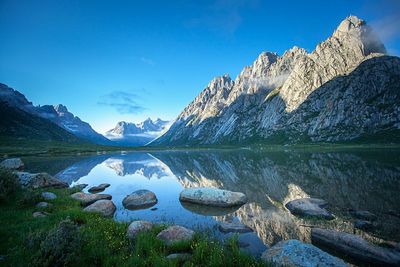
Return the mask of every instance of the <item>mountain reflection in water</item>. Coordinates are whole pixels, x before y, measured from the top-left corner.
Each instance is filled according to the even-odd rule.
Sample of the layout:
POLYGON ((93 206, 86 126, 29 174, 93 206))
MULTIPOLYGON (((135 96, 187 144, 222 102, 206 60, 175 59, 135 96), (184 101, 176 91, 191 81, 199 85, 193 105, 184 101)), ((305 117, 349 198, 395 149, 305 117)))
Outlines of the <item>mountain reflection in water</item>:
POLYGON ((265 152, 240 149, 236 150, 202 151, 163 151, 147 153, 137 152, 120 155, 102 155, 84 159, 57 173, 55 176, 72 184, 87 183, 90 187, 104 182, 112 185, 103 192, 112 195, 117 208, 115 220, 126 221, 138 219, 179 224, 199 230, 210 229, 216 236, 225 236, 217 230, 218 222, 237 220, 254 230, 253 234, 240 234, 257 255, 265 248, 263 244, 270 246, 284 239, 298 239, 310 243, 310 224, 350 232, 354 231, 370 240, 384 240, 400 241, 400 203, 400 151, 338 152, 327 153, 294 151, 286 152, 265 152), (184 187, 211 186, 246 193, 249 203, 237 209, 223 210, 179 203, 179 194, 184 187), (300 197, 317 197, 328 201, 336 219, 332 221, 310 220, 298 218, 290 214, 284 207, 287 202, 300 197), (138 189, 149 189, 157 195, 158 203, 155 210, 150 209, 131 211, 122 207, 122 201, 125 196, 138 189), (353 220, 348 213, 348 209, 367 210, 378 215, 378 225, 374 232, 364 232, 353 229, 353 220))

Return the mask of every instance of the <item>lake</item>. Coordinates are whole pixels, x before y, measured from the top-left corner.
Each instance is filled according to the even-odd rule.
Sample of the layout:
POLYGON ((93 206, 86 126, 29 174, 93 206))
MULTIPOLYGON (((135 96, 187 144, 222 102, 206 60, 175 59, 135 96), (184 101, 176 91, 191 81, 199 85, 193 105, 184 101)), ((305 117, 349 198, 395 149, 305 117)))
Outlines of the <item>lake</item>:
POLYGON ((354 232, 373 242, 390 241, 400 242, 400 151, 384 149, 326 152, 289 149, 270 151, 244 149, 224 150, 134 152, 88 156, 62 157, 27 157, 23 159, 29 172, 47 172, 72 185, 86 183, 90 185, 84 190, 104 182, 112 185, 103 192, 111 195, 117 209, 114 218, 119 221, 130 221, 138 219, 162 223, 178 224, 200 231, 205 231, 219 239, 223 239, 233 234, 220 232, 218 226, 222 222, 238 221, 251 228, 253 232, 239 234, 239 241, 244 250, 258 256, 268 247, 282 240, 295 239, 310 243, 310 225, 350 232, 354 232), (214 187, 245 193, 249 200, 247 204, 236 209, 216 209, 179 203, 179 194, 184 188, 201 186, 214 187), (290 214, 284 206, 288 201, 303 197, 311 197, 322 198, 330 204, 329 210, 337 217, 331 221, 299 218, 290 214), (159 202, 151 208, 140 210, 127 210, 122 205, 123 198, 139 188, 154 191, 159 202), (353 228, 354 219, 350 215, 349 210, 367 210, 378 216, 374 229, 367 232, 353 228))

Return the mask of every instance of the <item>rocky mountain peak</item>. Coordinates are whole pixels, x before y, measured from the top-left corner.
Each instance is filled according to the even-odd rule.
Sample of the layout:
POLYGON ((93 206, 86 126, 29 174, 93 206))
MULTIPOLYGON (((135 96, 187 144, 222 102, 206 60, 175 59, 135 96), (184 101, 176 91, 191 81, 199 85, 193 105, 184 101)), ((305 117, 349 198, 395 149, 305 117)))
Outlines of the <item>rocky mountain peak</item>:
POLYGON ((337 28, 333 34, 332 37, 336 38, 340 40, 345 43, 356 46, 359 46, 363 53, 365 57, 372 53, 377 53, 386 54, 386 50, 385 47, 379 38, 370 26, 363 20, 355 16, 351 15, 342 21, 337 28), (349 42, 350 39, 353 42, 349 42))
POLYGON ((69 113, 69 112, 66 106, 65 106, 61 104, 56 104, 58 105, 54 105, 54 109, 57 113, 61 114, 59 113, 69 113))

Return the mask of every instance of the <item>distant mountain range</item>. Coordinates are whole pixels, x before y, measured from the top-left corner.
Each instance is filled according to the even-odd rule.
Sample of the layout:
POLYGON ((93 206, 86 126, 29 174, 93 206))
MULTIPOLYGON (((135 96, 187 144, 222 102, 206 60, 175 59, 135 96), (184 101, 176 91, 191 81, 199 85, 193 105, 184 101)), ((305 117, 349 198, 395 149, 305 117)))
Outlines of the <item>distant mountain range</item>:
POLYGON ((50 140, 74 142, 89 142, 104 145, 120 145, 133 146, 144 145, 160 135, 165 128, 168 122, 160 119, 153 121, 149 118, 141 123, 136 124, 123 122, 119 122, 115 128, 107 132, 109 139, 98 133, 91 127, 89 123, 83 121, 78 117, 68 111, 67 107, 61 104, 55 105, 34 106, 24 95, 4 84, 0 84, 0 106, 2 117, 0 124, 0 135, 21 137, 38 139, 43 140, 50 140))
POLYGON ((150 145, 172 146, 222 144, 275 143, 340 142, 362 140, 377 142, 400 142, 400 58, 386 55, 386 49, 367 23, 353 15, 343 20, 331 36, 317 46, 313 52, 307 53, 303 48, 293 47, 281 56, 271 52, 262 52, 251 66, 246 66, 234 81, 227 75, 214 78, 198 96, 184 109, 165 134, 153 141, 150 145))
POLYGON ((144 121, 140 123, 129 123, 124 121, 118 122, 116 126, 107 132, 105 136, 114 142, 120 145, 133 145, 138 146, 145 145, 159 136, 167 129, 169 125, 169 121, 165 121, 160 119, 153 120, 149 118, 144 121))

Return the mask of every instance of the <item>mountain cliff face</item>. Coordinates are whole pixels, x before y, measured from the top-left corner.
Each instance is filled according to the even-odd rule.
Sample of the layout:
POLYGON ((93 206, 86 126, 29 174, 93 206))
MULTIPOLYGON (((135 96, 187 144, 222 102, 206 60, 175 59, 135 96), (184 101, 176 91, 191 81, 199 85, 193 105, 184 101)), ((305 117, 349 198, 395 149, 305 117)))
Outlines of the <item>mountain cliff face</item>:
POLYGON ((61 104, 52 106, 53 105, 35 106, 30 102, 29 102, 23 94, 3 84, 0 84, 0 101, 7 104, 7 106, 20 110, 30 114, 50 121, 76 136, 98 144, 111 144, 110 140, 93 130, 89 124, 83 121, 78 117, 69 112, 67 108, 61 104))
POLYGON ((107 131, 106 136, 116 144, 121 145, 136 146, 145 145, 159 136, 168 128, 169 121, 165 121, 160 119, 153 120, 149 118, 140 123, 129 123, 124 121, 118 122, 116 126, 112 130, 107 131))
POLYGON ((292 143, 296 142, 335 141, 345 141, 372 136, 382 136, 389 132, 397 135, 400 127, 400 115, 397 104, 400 99, 400 58, 385 56, 386 50, 371 28, 362 20, 352 15, 343 21, 329 38, 318 45, 313 52, 308 53, 303 49, 295 47, 285 52, 282 56, 269 52, 263 52, 251 66, 245 67, 234 81, 227 75, 213 79, 210 83, 183 111, 164 135, 152 142, 153 145, 181 145, 206 144, 264 142, 292 143))

